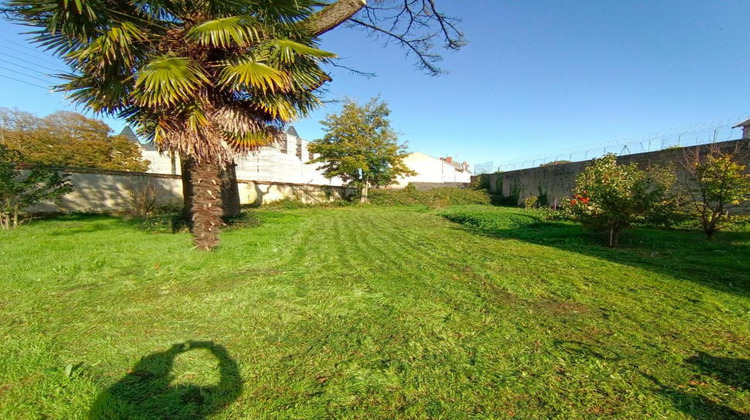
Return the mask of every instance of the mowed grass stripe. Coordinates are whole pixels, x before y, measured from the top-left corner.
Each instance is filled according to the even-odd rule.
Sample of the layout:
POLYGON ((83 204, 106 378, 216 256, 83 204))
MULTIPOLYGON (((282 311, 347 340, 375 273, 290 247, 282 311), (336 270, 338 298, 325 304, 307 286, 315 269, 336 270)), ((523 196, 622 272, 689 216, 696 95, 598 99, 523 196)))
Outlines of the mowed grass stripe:
MULTIPOLYGON (((17 276, 12 282, 0 283, 0 293, 33 283, 33 293, 3 293, 0 334, 7 344, 0 351, 0 416, 4 418, 83 418, 96 398, 124 376, 141 358, 185 340, 211 340, 226 347, 239 368, 243 389, 241 396, 211 418, 470 418, 545 417, 586 418, 608 414, 623 418, 701 416, 705 418, 727 417, 750 410, 748 391, 717 372, 706 374, 691 360, 697 353, 730 360, 748 360, 747 297, 659 267, 658 258, 641 249, 638 258, 623 258, 629 250, 611 252, 571 231, 577 244, 571 248, 546 228, 533 228, 550 242, 468 230, 443 218, 440 213, 413 208, 368 208, 265 210, 255 212, 262 222, 258 227, 226 231, 219 251, 206 255, 181 248, 188 235, 156 235, 132 230, 132 225, 105 218, 108 230, 92 229, 80 220, 43 222, 27 227, 36 238, 14 237, 15 250, 1 250, 17 276), (43 265, 25 272, 20 266, 31 260, 26 253, 44 251, 47 222, 57 238, 69 227, 79 245, 55 251, 72 269, 67 277, 43 265), (122 255, 136 247, 126 263, 107 265, 109 255, 122 255), (66 363, 83 363, 69 379, 63 372, 66 363), (105 245, 105 236, 129 238, 105 245), (97 255, 99 263, 86 262, 87 255, 97 255)), ((174 367, 175 383, 211 384, 218 376, 211 358, 188 352, 174 367)), ((720 263, 723 274, 746 275, 720 263)), ((503 210, 491 217, 508 217, 503 210)))

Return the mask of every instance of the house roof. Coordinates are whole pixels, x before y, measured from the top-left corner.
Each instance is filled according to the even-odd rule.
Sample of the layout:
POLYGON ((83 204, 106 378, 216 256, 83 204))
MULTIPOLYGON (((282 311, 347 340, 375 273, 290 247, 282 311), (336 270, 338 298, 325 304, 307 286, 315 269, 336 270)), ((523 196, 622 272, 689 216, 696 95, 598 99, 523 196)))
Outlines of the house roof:
POLYGON ((733 127, 733 128, 744 127, 750 126, 750 119, 749 119, 745 121, 733 127))
POLYGON ((125 126, 119 135, 124 136, 130 141, 138 145, 142 150, 147 151, 157 151, 152 142, 144 143, 141 142, 133 131, 129 126, 125 126))
POLYGON ((300 137, 294 126, 289 126, 289 127, 286 132, 287 134, 300 138, 300 137))

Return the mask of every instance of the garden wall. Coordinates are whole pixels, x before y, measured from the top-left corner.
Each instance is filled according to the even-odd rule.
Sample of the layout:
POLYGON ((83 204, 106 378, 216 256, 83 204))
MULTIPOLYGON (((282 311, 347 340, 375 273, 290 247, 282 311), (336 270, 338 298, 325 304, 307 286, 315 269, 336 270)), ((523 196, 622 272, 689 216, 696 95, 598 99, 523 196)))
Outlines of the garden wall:
MULTIPOLYGON (((491 191, 501 196, 501 200, 508 204, 514 204, 518 205, 525 196, 534 195, 540 197, 541 204, 552 206, 570 195, 577 175, 590 165, 591 161, 584 161, 484 175, 491 191)), ((731 152, 738 151, 741 158, 741 162, 750 168, 750 140, 742 139, 706 145, 672 149, 622 156, 617 157, 618 163, 627 164, 634 162, 642 168, 654 165, 673 165, 677 171, 678 183, 683 185, 687 182, 685 172, 679 164, 686 154, 693 153, 700 148, 702 152, 707 152, 710 147, 718 147, 724 152, 731 152)), ((733 211, 750 214, 750 201, 733 211)), ((476 176, 471 178, 473 183, 481 182, 480 176, 476 176)))
MULTIPOLYGON (((100 212, 115 211, 125 211, 132 208, 132 194, 151 184, 156 191, 157 205, 180 208, 182 204, 182 184, 180 176, 159 174, 92 170, 62 170, 70 176, 70 180, 74 187, 74 191, 53 202, 44 202, 30 208, 31 212, 55 212, 88 211, 100 212)), ((345 197, 348 190, 343 187, 254 181, 250 180, 238 180, 238 184, 241 203, 259 205, 285 199, 292 199, 306 203, 321 203, 345 197)))

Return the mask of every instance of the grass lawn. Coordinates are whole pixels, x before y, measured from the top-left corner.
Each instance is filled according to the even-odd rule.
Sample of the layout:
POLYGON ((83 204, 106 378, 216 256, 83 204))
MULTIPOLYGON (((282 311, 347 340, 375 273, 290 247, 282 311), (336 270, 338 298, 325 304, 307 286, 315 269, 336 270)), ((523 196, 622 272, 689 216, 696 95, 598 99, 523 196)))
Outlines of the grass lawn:
POLYGON ((225 231, 221 248, 211 254, 192 251, 190 235, 158 233, 136 228, 135 223, 109 217, 73 216, 37 222, 0 236, 0 419, 143 418, 513 418, 587 418, 604 415, 626 418, 747 418, 750 414, 750 233, 719 233, 711 244, 694 232, 665 232, 645 229, 623 234, 621 249, 603 248, 604 239, 567 223, 549 223, 521 210, 473 206, 430 211, 419 207, 256 210, 258 226, 225 231))

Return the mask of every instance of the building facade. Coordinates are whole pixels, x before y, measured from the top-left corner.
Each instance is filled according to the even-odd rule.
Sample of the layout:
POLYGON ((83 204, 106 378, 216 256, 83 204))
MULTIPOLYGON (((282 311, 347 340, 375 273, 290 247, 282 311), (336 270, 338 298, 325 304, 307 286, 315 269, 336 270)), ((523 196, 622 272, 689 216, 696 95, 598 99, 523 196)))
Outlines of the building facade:
MULTIPOLYGON (((320 164, 309 164, 316 157, 308 150, 309 142, 301 138, 293 126, 286 131, 277 141, 237 160, 236 173, 238 180, 243 180, 264 182, 328 186, 342 186, 344 182, 338 177, 327 179, 318 168, 320 164)), ((469 183, 471 176, 468 163, 455 163, 451 157, 437 158, 418 152, 414 152, 405 157, 404 163, 418 175, 399 178, 392 188, 402 188, 410 183, 431 184, 437 186, 441 184, 469 183)), ((127 126, 120 134, 127 137, 141 148, 143 158, 151 162, 147 173, 180 175, 180 158, 159 153, 153 145, 140 142, 131 129, 127 126)))
POLYGON ((408 155, 403 159, 406 166, 417 173, 417 175, 399 178, 394 186, 396 188, 402 188, 410 183, 429 184, 444 184, 467 183, 471 182, 471 174, 468 163, 464 162, 460 163, 454 161, 451 157, 437 158, 430 156, 420 152, 415 152, 408 155))

